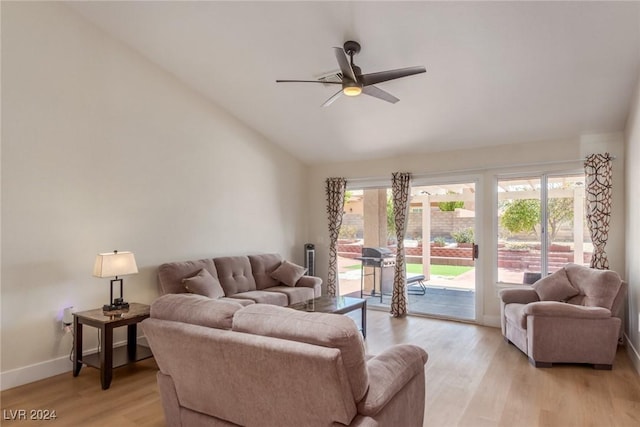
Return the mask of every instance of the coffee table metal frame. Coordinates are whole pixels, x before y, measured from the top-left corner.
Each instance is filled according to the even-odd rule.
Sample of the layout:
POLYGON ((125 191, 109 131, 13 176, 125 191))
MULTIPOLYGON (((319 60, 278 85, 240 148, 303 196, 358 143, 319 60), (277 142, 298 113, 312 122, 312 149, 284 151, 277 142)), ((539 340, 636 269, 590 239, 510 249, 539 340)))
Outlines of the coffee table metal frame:
POLYGON ((366 300, 361 298, 347 297, 343 296, 335 297, 325 295, 314 299, 290 305, 289 308, 303 311, 339 314, 344 314, 361 309, 361 318, 362 334, 366 339, 366 300))

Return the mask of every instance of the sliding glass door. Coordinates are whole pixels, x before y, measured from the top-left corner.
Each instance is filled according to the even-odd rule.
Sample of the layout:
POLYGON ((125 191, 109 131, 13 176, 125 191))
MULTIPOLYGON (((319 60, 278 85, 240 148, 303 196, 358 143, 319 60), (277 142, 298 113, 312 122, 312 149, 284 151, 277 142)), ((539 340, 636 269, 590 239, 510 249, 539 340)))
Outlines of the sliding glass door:
POLYGON ((408 264, 407 269, 409 301, 409 311, 413 313, 468 320, 475 320, 476 294, 476 260, 478 253, 476 242, 476 182, 451 182, 441 181, 427 185, 415 185, 412 190, 409 224, 406 235, 405 247, 408 264), (424 276, 424 286, 411 280, 417 276, 424 276))
POLYGON ((530 283, 557 270, 569 262, 588 265, 593 249, 586 226, 584 211, 584 187, 585 179, 583 173, 552 175, 547 174, 504 178, 498 179, 498 206, 497 210, 498 222, 497 273, 499 282, 513 284, 530 283))
MULTIPOLYGON (((412 186, 410 206, 405 242, 405 254, 407 258, 408 306, 409 312, 470 320, 475 320, 475 261, 476 199, 475 182, 445 183, 412 186)), ((368 306, 388 308, 391 300, 396 243, 390 188, 349 188, 346 193, 343 220, 338 243, 340 295, 362 296, 368 299, 368 306), (363 251, 380 255, 384 259, 379 262, 368 261, 362 262, 363 251)))

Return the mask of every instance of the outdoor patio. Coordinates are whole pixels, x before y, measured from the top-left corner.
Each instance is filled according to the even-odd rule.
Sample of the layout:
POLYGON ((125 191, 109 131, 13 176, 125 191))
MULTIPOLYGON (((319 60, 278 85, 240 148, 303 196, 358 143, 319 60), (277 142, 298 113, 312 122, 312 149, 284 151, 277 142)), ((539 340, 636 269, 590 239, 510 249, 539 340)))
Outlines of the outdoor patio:
MULTIPOLYGON (((459 319, 464 320, 475 320, 475 292, 471 290, 439 288, 439 287, 428 286, 424 295, 409 295, 408 302, 409 304, 408 308, 410 313, 417 314, 424 314, 442 317, 459 319)), ((391 295, 383 295, 382 302, 379 296, 363 296, 367 301, 367 307, 377 309, 388 309, 390 305, 391 299, 391 295)), ((345 294, 348 296, 360 297, 360 291, 345 294)))
MULTIPOLYGON (((425 282, 426 290, 424 295, 409 294, 408 307, 410 313, 430 315, 465 320, 475 320, 475 300, 474 269, 460 275, 453 277, 432 276, 431 280, 425 282)), ((340 294, 346 296, 361 297, 361 269, 347 267, 353 264, 353 259, 346 259, 339 256, 339 280, 340 294)), ((367 302, 368 307, 378 309, 388 309, 391 301, 391 295, 383 295, 381 299, 379 294, 374 296, 363 295, 367 302)), ((415 284, 409 287, 410 292, 419 290, 419 286, 415 284)))
MULTIPOLYGON (((412 293, 420 288, 415 284, 409 287, 410 292, 408 300, 408 308, 410 313, 421 314, 464 320, 475 320, 475 268, 456 276, 444 276, 432 275, 430 280, 424 282, 426 290, 424 295, 417 295, 412 293)), ((344 296, 361 297, 361 268, 354 268, 354 259, 338 257, 339 271, 339 282, 340 294, 344 296)), ((520 269, 499 268, 499 277, 507 283, 522 283, 523 273, 520 269)), ((367 300, 368 307, 376 309, 389 309, 392 296, 384 294, 381 301, 379 293, 375 296, 363 295, 367 300)), ((416 274, 408 273, 409 278, 416 274)))

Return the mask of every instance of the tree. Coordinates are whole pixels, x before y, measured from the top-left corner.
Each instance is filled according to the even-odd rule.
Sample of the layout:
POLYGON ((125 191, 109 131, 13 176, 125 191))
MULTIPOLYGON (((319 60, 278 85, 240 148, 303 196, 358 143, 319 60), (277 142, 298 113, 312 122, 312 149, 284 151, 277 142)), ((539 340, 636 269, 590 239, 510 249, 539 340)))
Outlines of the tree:
POLYGON ((572 224, 574 219, 573 200, 572 198, 551 198, 548 203, 548 220, 550 231, 551 240, 553 241, 563 224, 572 224))
MULTIPOLYGON (((538 230, 535 228, 540 225, 541 217, 541 207, 540 200, 536 199, 517 199, 506 202, 504 206, 504 210, 500 221, 502 226, 512 233, 519 233, 523 232, 535 234, 538 237, 538 230)), ((573 222, 573 199, 569 198, 551 198, 548 203, 548 211, 549 233, 551 240, 555 240, 555 238, 562 225, 573 222)))
MULTIPOLYGON (((464 201, 448 201, 446 202, 442 202, 438 203, 438 206, 441 211, 455 211, 456 208, 463 208, 464 206, 464 201)), ((450 195, 455 194, 459 194, 452 191, 448 191, 447 194, 450 195)))
POLYGON ((396 238, 395 229, 395 217, 393 207, 393 202, 392 197, 389 193, 387 196, 386 213, 387 211, 387 234, 389 238, 396 238))
POLYGON ((462 201, 450 201, 448 202, 442 202, 438 203, 438 206, 441 211, 455 211, 456 208, 463 208, 464 206, 464 202, 462 201))
POLYGON ((350 200, 353 194, 353 192, 349 190, 346 190, 344 196, 344 204, 347 204, 350 200))
POLYGON ((502 226, 512 233, 519 233, 523 232, 537 234, 535 227, 540 223, 540 201, 536 199, 517 199, 506 202, 504 206, 504 210, 500 221, 502 226))

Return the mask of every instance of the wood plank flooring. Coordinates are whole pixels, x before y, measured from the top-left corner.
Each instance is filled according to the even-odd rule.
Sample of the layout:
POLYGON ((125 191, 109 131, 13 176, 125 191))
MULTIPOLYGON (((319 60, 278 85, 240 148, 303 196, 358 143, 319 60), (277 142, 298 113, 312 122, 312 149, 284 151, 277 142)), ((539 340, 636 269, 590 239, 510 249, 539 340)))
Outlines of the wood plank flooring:
MULTIPOLYGON (((476 427, 493 426, 517 427, 536 426, 615 426, 640 426, 640 378, 633 368, 624 348, 619 348, 613 371, 595 371, 591 367, 576 365, 562 365, 547 369, 536 369, 529 364, 525 355, 513 346, 504 342, 498 329, 447 321, 413 317, 394 319, 384 312, 368 311, 367 351, 375 354, 396 343, 411 343, 425 348, 429 354, 427 366, 427 395, 424 425, 429 427, 468 426, 476 427)), ((59 426, 164 426, 164 419, 155 380, 157 367, 151 358, 132 366, 116 369, 111 388, 105 391, 101 390, 98 370, 84 367, 76 379, 69 373, 1 392, 2 426, 54 425, 59 426), (4 418, 17 409, 56 409, 56 421, 11 421, 4 418)))

